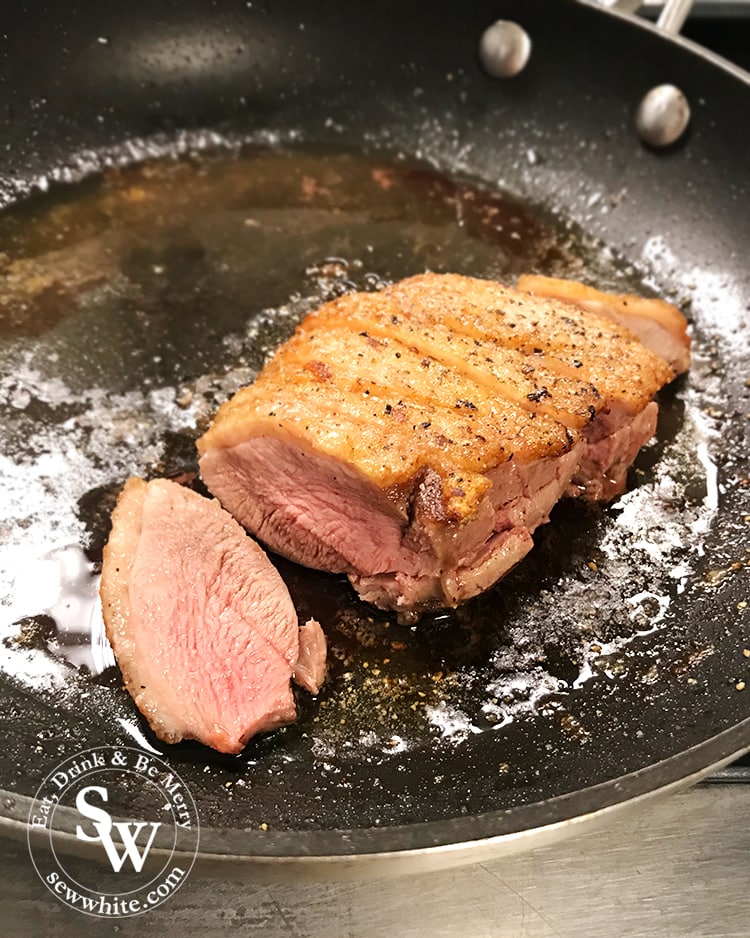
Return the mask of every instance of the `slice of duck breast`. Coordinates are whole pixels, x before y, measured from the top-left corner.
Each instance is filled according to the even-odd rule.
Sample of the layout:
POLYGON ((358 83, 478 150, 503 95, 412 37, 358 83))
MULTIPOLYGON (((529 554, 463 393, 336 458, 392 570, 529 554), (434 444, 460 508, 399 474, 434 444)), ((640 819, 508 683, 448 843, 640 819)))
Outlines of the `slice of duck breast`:
POLYGON ((243 525, 282 555, 315 568, 346 574, 363 599, 414 617, 425 609, 454 605, 490 587, 532 549, 532 533, 564 494, 604 500, 623 490, 627 466, 654 431, 658 409, 652 395, 674 376, 674 369, 619 322, 598 312, 516 290, 495 282, 449 274, 423 274, 376 293, 346 295, 309 314, 256 379, 221 407, 213 424, 198 442, 201 473, 208 488, 243 525))
MULTIPOLYGON (((126 483, 112 517, 112 530, 104 554, 101 589, 105 627, 128 690, 158 737, 170 743, 192 738, 225 753, 238 753, 252 735, 293 722, 297 715, 290 682, 300 662, 300 629, 288 589, 262 550, 217 502, 169 480, 145 481, 133 478, 126 483)), ((325 669, 325 640, 318 624, 311 620, 305 632, 302 684, 315 693, 325 669)))
POLYGON ((668 362, 677 375, 689 368, 691 340, 687 332, 687 323, 684 317, 674 305, 657 298, 645 298, 630 294, 609 294, 577 281, 534 275, 522 275, 518 280, 518 289, 535 295, 558 299, 607 317, 626 326, 630 331, 636 334, 643 344, 668 362))

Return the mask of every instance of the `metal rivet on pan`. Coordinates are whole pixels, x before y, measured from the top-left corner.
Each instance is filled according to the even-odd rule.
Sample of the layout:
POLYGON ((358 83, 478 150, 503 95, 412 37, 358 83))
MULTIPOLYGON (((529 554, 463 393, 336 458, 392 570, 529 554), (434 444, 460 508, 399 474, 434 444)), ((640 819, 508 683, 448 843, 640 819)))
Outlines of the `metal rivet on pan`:
POLYGON ((516 23, 511 21, 499 20, 487 28, 482 35, 479 46, 479 57, 484 70, 493 77, 502 78, 513 77, 521 72, 527 64, 531 50, 531 41, 525 30, 516 23))
POLYGON ((651 146, 658 147, 668 146, 678 140, 686 130, 691 116, 689 104, 684 94, 674 85, 664 84, 651 89, 643 98, 636 113, 635 123, 638 133, 643 141, 651 146))

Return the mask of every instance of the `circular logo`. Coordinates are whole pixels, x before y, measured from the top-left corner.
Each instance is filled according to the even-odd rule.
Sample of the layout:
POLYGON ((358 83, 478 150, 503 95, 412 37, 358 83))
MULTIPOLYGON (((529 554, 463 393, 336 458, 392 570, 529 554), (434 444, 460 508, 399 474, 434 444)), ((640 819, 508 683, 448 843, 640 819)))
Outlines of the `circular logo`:
POLYGON ((144 914, 164 902, 181 886, 192 868, 199 845, 199 821, 192 795, 178 774, 159 757, 135 748, 102 746, 70 757, 50 772, 36 793, 29 812, 28 841, 32 862, 45 885, 60 901, 82 913, 109 918, 144 914), (60 834, 75 841, 68 851, 101 860, 97 864, 64 854, 60 834), (129 806, 125 817, 121 806, 125 801, 129 806))

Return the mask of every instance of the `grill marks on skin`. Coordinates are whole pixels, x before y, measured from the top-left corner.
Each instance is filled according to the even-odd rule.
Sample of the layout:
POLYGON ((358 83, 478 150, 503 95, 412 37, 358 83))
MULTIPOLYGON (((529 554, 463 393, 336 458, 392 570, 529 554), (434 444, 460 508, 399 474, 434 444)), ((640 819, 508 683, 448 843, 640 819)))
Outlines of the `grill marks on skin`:
MULTIPOLYGON (((599 315, 590 316, 557 301, 532 297, 494 282, 454 275, 439 276, 428 274, 403 281, 390 288, 393 297, 410 316, 425 324, 442 322, 449 328, 503 348, 517 350, 527 358, 521 367, 546 368, 561 379, 558 392, 574 392, 577 387, 595 388, 601 398, 620 397, 633 406, 642 405, 672 374, 657 357, 643 354, 643 347, 629 331, 599 315), (622 374, 631 374, 630 387, 622 387, 622 374)), ((564 398, 560 398, 555 418, 566 423, 564 398)), ((513 360, 499 370, 501 379, 507 381, 513 360)), ((537 380, 536 387, 545 384, 537 380)))
POLYGON ((648 299, 628 294, 617 295, 607 294, 579 282, 534 275, 524 275, 519 278, 518 289, 543 297, 550 297, 590 311, 624 325, 640 339, 642 343, 669 363, 675 373, 681 373, 689 368, 691 340, 687 333, 687 322, 676 307, 660 299, 648 299))
POLYGON ((321 326, 313 323, 296 337, 303 348, 319 341, 325 342, 333 332, 341 339, 345 339, 347 330, 354 330, 360 338, 377 341, 378 354, 374 356, 393 377, 404 372, 409 363, 414 370, 415 362, 400 364, 399 360, 406 355, 421 362, 426 359, 438 365, 442 375, 449 373, 466 389, 476 389, 475 394, 516 406, 524 410, 535 410, 558 419, 562 416, 566 425, 578 428, 590 419, 589 406, 599 397, 592 385, 568 380, 564 364, 538 357, 530 367, 525 352, 499 345, 496 340, 459 333, 440 323, 430 323, 419 326, 395 327, 354 317, 340 318, 330 311, 323 325, 323 335, 315 336, 312 330, 321 326), (533 408, 528 402, 541 387, 545 390, 547 398, 552 401, 554 389, 555 402, 533 408), (389 353, 397 362, 390 362, 389 353))
POLYGON ((648 406, 654 393, 675 374, 672 368, 617 321, 563 302, 522 293, 497 283, 454 275, 425 274, 405 280, 376 294, 350 294, 326 304, 308 316, 251 385, 222 406, 212 427, 198 442, 203 480, 230 512, 278 552, 307 565, 348 574, 361 596, 379 605, 410 612, 460 602, 497 581, 532 547, 530 534, 564 493, 591 498, 610 497, 623 489, 627 466, 653 430, 656 406, 648 406))
MULTIPOLYGON (((128 480, 113 514, 113 528, 104 553, 101 592, 106 629, 128 690, 158 736, 168 742, 193 738, 224 752, 239 752, 251 735, 294 721, 297 714, 290 686, 300 652, 298 618, 284 583, 263 552, 219 504, 167 480, 128 480)), ((307 625, 303 683, 310 689, 324 672, 325 642, 316 622, 307 625)))

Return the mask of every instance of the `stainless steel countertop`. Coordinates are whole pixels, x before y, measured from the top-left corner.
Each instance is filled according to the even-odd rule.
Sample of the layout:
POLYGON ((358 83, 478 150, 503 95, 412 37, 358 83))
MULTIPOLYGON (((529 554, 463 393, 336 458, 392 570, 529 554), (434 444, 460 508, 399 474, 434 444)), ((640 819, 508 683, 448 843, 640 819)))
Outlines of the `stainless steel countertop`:
POLYGON ((229 933, 266 938, 387 938, 405 936, 506 938, 745 938, 750 934, 750 785, 713 784, 651 802, 592 832, 522 855, 442 872, 367 882, 265 885, 191 878, 162 906, 137 918, 102 921, 71 911, 52 896, 36 876, 24 844, 0 840, 0 931, 9 938, 66 938, 92 936, 183 938, 187 935, 215 938, 229 933))

